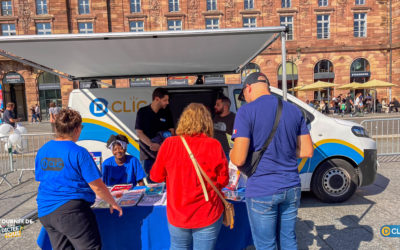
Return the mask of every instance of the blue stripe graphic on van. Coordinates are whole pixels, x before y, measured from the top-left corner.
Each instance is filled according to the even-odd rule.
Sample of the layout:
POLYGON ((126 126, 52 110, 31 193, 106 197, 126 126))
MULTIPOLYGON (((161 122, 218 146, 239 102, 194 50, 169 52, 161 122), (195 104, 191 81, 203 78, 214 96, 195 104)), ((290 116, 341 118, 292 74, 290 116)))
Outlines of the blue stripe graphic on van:
MULTIPOLYGON (((99 141, 105 143, 106 143, 110 136, 114 134, 115 135, 119 133, 110 129, 96 124, 91 123, 87 123, 83 122, 84 128, 79 138, 79 140, 88 140, 99 141)), ((129 154, 139 159, 139 150, 131 144, 128 144, 127 151, 129 154)))
POLYGON ((325 143, 321 145, 314 149, 314 154, 312 158, 311 159, 310 168, 308 172, 313 172, 318 165, 320 163, 327 158, 334 156, 344 156, 344 157, 352 159, 357 165, 361 163, 363 161, 364 157, 358 152, 354 149, 350 147, 343 144, 337 143, 325 143))

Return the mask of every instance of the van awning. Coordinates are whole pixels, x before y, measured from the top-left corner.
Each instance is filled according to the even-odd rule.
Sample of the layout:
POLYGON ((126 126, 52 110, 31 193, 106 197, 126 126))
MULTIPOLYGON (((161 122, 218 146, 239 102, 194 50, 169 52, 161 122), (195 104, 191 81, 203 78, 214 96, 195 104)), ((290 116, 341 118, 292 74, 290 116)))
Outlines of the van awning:
POLYGON ((181 31, 109 33, 18 36, 0 37, 0 55, 4 56, 28 65, 75 80, 105 79, 139 77, 156 76, 238 73, 245 65, 264 50, 279 37, 280 32, 285 31, 285 26, 269 27, 210 30, 201 30, 181 31))

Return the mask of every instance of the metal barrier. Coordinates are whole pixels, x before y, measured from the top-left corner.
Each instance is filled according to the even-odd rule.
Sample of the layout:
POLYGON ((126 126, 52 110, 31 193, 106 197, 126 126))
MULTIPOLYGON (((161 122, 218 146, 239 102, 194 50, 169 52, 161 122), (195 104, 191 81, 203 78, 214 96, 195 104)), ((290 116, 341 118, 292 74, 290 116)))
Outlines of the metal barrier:
POLYGON ((42 133, 40 134, 25 134, 21 135, 21 142, 17 146, 9 147, 8 137, 4 137, 0 139, 2 139, 0 156, 0 178, 2 178, 0 186, 4 180, 12 188, 12 184, 6 179, 7 174, 14 172, 21 171, 18 180, 18 184, 22 183, 21 182, 24 171, 35 171, 35 158, 38 151, 43 145, 54 138, 54 133, 42 133))
POLYGON ((400 118, 390 118, 388 119, 377 119, 365 120, 361 122, 361 125, 367 130, 370 137, 376 141, 377 145, 377 152, 379 156, 383 156, 396 155, 400 154, 400 118))
POLYGON ((12 184, 7 180, 7 175, 13 172, 13 162, 12 155, 9 154, 8 141, 8 137, 0 137, 0 185, 4 182, 6 182, 12 188, 12 184))

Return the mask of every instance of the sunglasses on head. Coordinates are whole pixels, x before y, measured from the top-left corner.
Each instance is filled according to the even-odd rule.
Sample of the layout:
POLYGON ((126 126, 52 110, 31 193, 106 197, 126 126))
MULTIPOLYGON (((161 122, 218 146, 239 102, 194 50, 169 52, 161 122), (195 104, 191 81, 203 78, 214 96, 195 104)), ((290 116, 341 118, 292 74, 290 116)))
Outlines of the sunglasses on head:
MULTIPOLYGON (((238 97, 239 102, 240 101, 244 101, 244 102, 246 101, 244 95, 244 91, 247 87, 248 84, 246 84, 246 86, 242 88, 242 89, 238 97)), ((257 83, 260 82, 267 83, 269 86, 269 82, 266 80, 257 80, 259 81, 253 83, 257 83)))

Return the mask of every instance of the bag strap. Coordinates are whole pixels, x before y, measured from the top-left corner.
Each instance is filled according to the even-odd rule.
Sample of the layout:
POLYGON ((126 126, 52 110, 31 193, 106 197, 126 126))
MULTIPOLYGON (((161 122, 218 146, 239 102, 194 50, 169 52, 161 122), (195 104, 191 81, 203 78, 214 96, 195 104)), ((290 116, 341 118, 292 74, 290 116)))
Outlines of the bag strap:
POLYGON ((180 136, 181 139, 191 159, 193 164, 196 171, 196 173, 200 181, 201 185, 205 198, 205 199, 208 203, 209 199, 206 187, 205 186, 203 178, 201 176, 201 172, 200 174, 198 163, 188 145, 186 141, 183 136, 180 136))
POLYGON ((271 142, 276 132, 278 125, 279 124, 282 112, 283 104, 281 99, 280 98, 276 98, 278 99, 278 104, 275 116, 275 119, 272 131, 271 132, 269 135, 269 136, 261 150, 262 153, 259 155, 263 156, 262 155, 266 150, 271 142))
MULTIPOLYGON (((194 157, 186 141, 183 136, 180 136, 180 137, 189 153, 190 156, 191 154, 191 158, 195 167, 196 171, 200 171, 201 174, 210 185, 217 194, 221 199, 224 205, 226 206, 228 202, 226 201, 221 193, 216 187, 213 183, 208 176, 200 166, 197 161, 194 157)), ((201 181, 202 183, 202 179, 200 175, 199 178, 201 181)), ((203 190, 203 192, 205 188, 204 186, 203 190)), ((207 199, 206 199, 207 201, 209 200, 207 199)), ((205 193, 206 195, 206 190, 205 193)))

